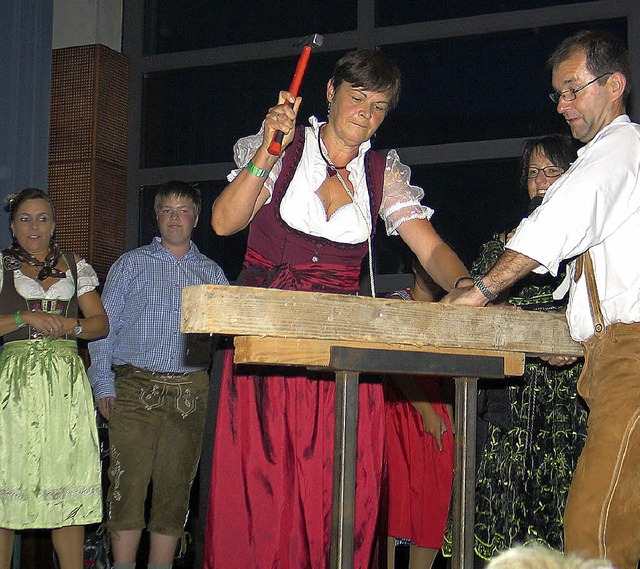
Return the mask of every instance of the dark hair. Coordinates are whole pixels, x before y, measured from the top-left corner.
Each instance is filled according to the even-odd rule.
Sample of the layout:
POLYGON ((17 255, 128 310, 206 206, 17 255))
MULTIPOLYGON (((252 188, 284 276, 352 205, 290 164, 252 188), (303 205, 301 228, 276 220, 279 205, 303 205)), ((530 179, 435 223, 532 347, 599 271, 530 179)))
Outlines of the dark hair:
POLYGON ((16 194, 13 194, 7 197, 5 204, 5 209, 9 214, 10 221, 13 221, 16 209, 25 201, 35 199, 42 199, 49 203, 52 213, 53 221, 56 222, 56 209, 54 204, 49 195, 41 189, 30 187, 32 188, 26 188, 16 194))
MULTIPOLYGON (((631 72, 628 51, 624 44, 616 37, 608 32, 589 30, 582 30, 562 42, 551 55, 547 62, 547 67, 552 71, 559 65, 580 51, 586 54, 586 68, 595 77, 607 73, 620 72, 627 80, 624 96, 625 101, 631 89, 631 72)), ((604 83, 608 77, 603 77, 599 82, 604 83)))
POLYGON ((198 188, 186 182, 177 180, 172 180, 162 185, 157 191, 155 195, 154 208, 156 215, 158 214, 160 203, 163 199, 173 196, 186 198, 192 201, 194 205, 196 218, 198 217, 201 210, 201 193, 198 188))
POLYGON ((401 76, 400 71, 395 62, 387 55, 381 52, 373 50, 358 50, 347 53, 335 64, 332 80, 336 91, 343 82, 347 82, 355 87, 378 93, 389 91, 390 95, 389 108, 393 109, 398 105, 401 87, 401 76))
POLYGON ((521 155, 521 183, 525 189, 527 185, 527 170, 531 156, 536 149, 540 149, 555 166, 560 167, 566 171, 577 156, 576 146, 574 141, 569 135, 559 134, 550 135, 529 139, 524 142, 521 155))

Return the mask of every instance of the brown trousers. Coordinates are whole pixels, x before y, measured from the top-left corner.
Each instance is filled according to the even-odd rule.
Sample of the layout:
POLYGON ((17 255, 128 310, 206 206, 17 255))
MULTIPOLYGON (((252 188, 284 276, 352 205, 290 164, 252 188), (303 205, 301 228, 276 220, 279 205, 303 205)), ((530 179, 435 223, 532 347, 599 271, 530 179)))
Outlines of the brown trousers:
POLYGON ((109 425, 110 461, 109 474, 110 484, 107 498, 108 514, 107 526, 112 531, 138 530, 145 527, 145 505, 149 483, 153 482, 148 531, 180 538, 187 518, 191 487, 199 461, 208 391, 208 373, 203 370, 184 375, 153 373, 129 365, 115 366, 117 403, 112 410, 109 425))
POLYGON ((620 569, 637 569, 640 556, 640 323, 610 325, 601 339, 592 337, 585 344, 585 364, 578 383, 578 391, 590 408, 587 440, 578 463, 567 501, 564 519, 566 552, 575 552, 587 557, 605 558, 611 561, 620 569))

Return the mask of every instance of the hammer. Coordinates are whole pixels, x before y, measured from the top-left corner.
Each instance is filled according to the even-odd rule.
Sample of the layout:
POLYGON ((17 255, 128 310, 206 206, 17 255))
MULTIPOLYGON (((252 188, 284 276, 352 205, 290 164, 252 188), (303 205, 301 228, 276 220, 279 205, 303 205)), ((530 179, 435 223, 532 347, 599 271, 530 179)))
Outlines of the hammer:
MULTIPOLYGON (((297 97, 300 85, 305 72, 306 68, 312 48, 321 46, 323 42, 323 36, 319 34, 314 34, 300 40, 304 45, 295 70, 289 89, 293 96, 297 97)), ((277 131, 274 136, 268 148, 269 154, 278 156, 282 150, 282 141, 285 134, 281 131, 277 131)), ((287 102, 290 107, 293 107, 293 103, 287 102)))

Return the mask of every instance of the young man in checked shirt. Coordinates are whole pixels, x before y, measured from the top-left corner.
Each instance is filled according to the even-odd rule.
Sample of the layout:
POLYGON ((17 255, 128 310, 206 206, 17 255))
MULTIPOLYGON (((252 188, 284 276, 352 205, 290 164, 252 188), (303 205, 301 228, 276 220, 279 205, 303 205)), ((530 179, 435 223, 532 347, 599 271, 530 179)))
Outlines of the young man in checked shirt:
POLYGON ((90 344, 91 365, 89 375, 98 409, 109 422, 110 459, 107 525, 110 529, 114 569, 134 569, 142 530, 146 525, 150 534, 149 569, 170 569, 187 518, 190 489, 199 461, 208 389, 208 369, 211 353, 211 339, 206 335, 182 334, 179 327, 182 288, 189 285, 210 284, 229 284, 222 270, 214 261, 201 254, 191 240, 192 232, 197 223, 201 205, 200 191, 185 182, 171 181, 160 187, 155 198, 155 212, 160 233, 150 244, 125 253, 111 266, 102 296, 110 324, 110 334, 105 338, 90 344), (145 504, 149 482, 153 483, 149 524, 144 523, 145 504))

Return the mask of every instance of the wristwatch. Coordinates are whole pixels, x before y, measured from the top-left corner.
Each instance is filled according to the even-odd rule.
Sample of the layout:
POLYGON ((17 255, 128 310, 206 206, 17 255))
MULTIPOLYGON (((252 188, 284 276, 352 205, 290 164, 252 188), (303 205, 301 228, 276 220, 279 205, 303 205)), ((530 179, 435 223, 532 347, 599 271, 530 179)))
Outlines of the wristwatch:
POLYGON ((74 336, 78 337, 83 331, 83 327, 78 318, 76 321, 76 326, 74 327, 72 332, 74 336))

